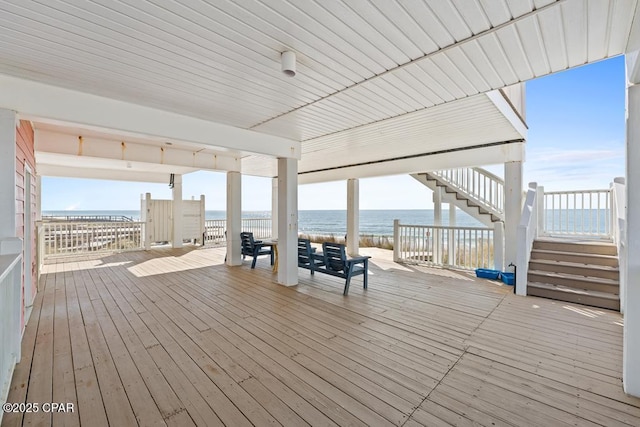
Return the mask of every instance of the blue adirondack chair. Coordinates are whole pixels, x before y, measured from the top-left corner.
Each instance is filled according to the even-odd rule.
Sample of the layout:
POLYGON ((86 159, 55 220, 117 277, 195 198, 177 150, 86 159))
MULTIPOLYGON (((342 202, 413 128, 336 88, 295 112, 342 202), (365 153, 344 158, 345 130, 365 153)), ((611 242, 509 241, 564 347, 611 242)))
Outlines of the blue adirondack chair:
POLYGON ((316 248, 312 247, 309 239, 298 238, 298 267, 309 269, 312 276, 317 269, 317 268, 324 265, 324 258, 322 253, 316 253, 316 248))
POLYGON ((254 268, 258 257, 264 255, 269 255, 271 264, 272 266, 274 263, 274 251, 272 245, 263 243, 261 240, 254 240, 253 233, 251 232, 241 232, 241 236, 242 254, 244 260, 247 255, 253 258, 251 266, 252 270, 254 268))
POLYGON ((363 275, 363 287, 367 290, 368 280, 368 262, 369 256, 356 257, 352 258, 347 258, 345 245, 336 243, 325 242, 323 245, 324 266, 316 269, 317 271, 332 275, 346 279, 343 295, 347 296, 349 289, 350 281, 353 276, 359 275, 363 275))

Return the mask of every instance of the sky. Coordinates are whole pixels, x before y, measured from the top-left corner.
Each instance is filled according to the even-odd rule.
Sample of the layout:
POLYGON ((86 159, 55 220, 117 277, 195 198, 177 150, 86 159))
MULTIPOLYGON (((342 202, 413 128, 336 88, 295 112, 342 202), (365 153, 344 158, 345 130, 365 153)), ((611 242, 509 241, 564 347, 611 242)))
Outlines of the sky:
MULTIPOLYGON (((526 119, 528 130, 523 184, 535 181, 547 190, 607 189, 614 177, 624 176, 625 136, 625 69, 623 56, 614 58, 533 80, 526 83, 526 119)), ((42 210, 139 210, 141 195, 148 192, 156 199, 171 199, 171 191, 167 184, 133 183, 129 182, 42 177, 42 210)), ((360 179, 360 209, 429 209, 433 207, 431 191, 407 175, 360 179)), ((183 199, 205 195, 206 210, 226 210, 226 174, 202 171, 183 176, 183 199)), ((298 204, 300 210, 346 209, 346 181, 299 185, 298 204)), ((271 178, 242 176, 242 210, 247 211, 271 210, 271 178)), ((485 165, 486 169, 503 177, 503 165, 485 165)))

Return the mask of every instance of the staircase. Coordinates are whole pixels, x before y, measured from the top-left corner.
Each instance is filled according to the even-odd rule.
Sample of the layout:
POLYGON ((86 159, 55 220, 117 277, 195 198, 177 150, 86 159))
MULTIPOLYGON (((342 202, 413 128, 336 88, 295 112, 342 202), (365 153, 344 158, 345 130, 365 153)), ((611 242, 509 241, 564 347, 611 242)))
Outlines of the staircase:
POLYGON ((489 227, 493 227, 493 223, 504 220, 503 202, 504 198, 504 181, 500 178, 481 168, 461 168, 455 169, 420 173, 410 175, 415 179, 434 191, 439 188, 443 188, 442 202, 451 203, 489 227))
POLYGON ((620 311, 619 284, 619 275, 617 249, 613 243, 593 242, 577 242, 557 240, 535 240, 529 264, 527 294, 531 295, 620 311))

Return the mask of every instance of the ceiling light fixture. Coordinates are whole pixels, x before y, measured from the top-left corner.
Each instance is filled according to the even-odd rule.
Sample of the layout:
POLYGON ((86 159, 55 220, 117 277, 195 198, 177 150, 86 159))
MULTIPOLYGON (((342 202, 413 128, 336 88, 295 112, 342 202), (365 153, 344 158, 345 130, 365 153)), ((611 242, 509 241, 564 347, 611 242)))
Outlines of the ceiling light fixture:
POLYGON ((296 56, 295 52, 291 51, 284 51, 281 55, 281 69, 284 74, 290 77, 294 77, 296 74, 296 56))

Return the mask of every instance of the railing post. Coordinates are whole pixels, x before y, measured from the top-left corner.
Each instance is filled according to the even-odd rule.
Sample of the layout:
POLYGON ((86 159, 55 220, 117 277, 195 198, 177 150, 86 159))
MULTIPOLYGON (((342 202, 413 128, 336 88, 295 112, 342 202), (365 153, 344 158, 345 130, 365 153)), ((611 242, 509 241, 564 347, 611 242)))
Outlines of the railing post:
POLYGON ((536 237, 538 237, 545 234, 546 230, 545 229, 545 207, 544 186, 538 186, 536 192, 537 221, 537 230, 536 237))
POLYGON ((151 210, 151 194, 146 192, 145 198, 145 202, 143 206, 144 211, 142 213, 144 217, 144 222, 142 226, 143 227, 144 241, 144 250, 150 250, 151 242, 151 235, 152 225, 151 223, 152 219, 150 214, 151 210))
POLYGON ((399 220, 395 218, 393 225, 393 261, 397 263, 400 259, 399 255, 400 253, 400 244, 401 246, 399 228, 400 227, 399 220))
POLYGON ((500 221, 494 223, 494 237, 493 241, 494 247, 494 268, 500 271, 504 271, 504 261, 505 257, 504 248, 504 223, 500 221))

